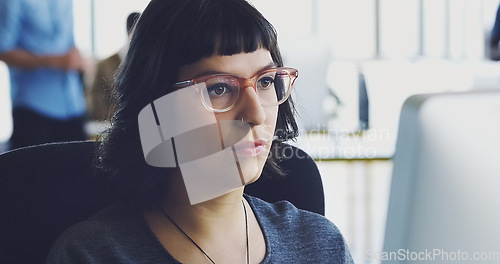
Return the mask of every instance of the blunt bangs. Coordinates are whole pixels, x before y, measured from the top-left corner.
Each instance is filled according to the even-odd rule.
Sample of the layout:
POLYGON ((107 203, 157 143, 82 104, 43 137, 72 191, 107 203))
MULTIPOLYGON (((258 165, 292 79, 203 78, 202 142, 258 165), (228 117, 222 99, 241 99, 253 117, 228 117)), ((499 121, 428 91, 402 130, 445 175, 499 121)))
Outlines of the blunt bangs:
POLYGON ((213 55, 218 55, 227 56, 242 53, 249 53, 261 48, 269 50, 275 62, 282 67, 282 62, 277 43, 277 35, 273 26, 254 8, 250 4, 232 0, 221 0, 213 1, 201 0, 197 1, 195 0, 188 3, 179 13, 177 19, 174 19, 173 26, 179 29, 180 43, 185 43, 180 49, 179 53, 184 60, 180 61, 180 64, 188 64, 213 55), (195 18, 192 14, 198 14, 195 18))

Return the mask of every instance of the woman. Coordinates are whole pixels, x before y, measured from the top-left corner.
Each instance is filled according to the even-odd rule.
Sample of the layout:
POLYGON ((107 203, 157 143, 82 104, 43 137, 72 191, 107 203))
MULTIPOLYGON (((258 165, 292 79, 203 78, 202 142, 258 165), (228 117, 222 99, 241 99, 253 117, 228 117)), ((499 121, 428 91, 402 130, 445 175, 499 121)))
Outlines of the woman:
POLYGON ((337 228, 322 216, 297 209, 288 202, 273 204, 243 194, 244 185, 253 182, 263 173, 281 173, 276 163, 280 153, 281 142, 297 135, 297 127, 293 115, 293 104, 288 95, 298 71, 283 67, 274 28, 257 10, 243 0, 152 0, 137 23, 128 54, 117 75, 115 86, 118 107, 113 119, 113 126, 101 145, 97 166, 111 176, 122 202, 69 229, 58 239, 49 256, 48 263, 320 263, 351 263, 352 259, 345 243, 337 228), (210 185, 214 178, 204 177, 229 166, 236 167, 234 178, 241 179, 240 187, 221 189, 220 184, 210 185), (229 149, 235 157, 210 159, 229 149), (194 171, 189 165, 203 159, 210 160, 194 171), (187 149, 188 154, 180 154, 179 141, 191 147, 187 149), (185 125, 202 128, 177 132, 177 128, 185 125), (163 134, 159 145, 151 144, 159 133, 163 134), (189 177, 198 177, 206 182, 198 185, 189 177), (211 123, 215 124, 219 134, 212 136, 211 123), (222 148, 205 146, 216 146, 222 141, 222 148), (192 140, 205 144, 190 144, 192 140), (172 159, 164 158, 173 153, 172 159), (164 164, 173 162, 174 166, 164 164))

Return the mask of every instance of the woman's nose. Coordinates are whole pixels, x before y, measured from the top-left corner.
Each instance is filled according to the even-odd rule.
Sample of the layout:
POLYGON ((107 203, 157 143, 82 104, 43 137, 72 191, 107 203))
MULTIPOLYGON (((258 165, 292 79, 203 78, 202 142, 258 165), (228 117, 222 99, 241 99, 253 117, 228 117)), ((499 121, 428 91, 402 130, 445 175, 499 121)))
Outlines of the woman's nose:
POLYGON ((248 123, 252 125, 259 125, 263 123, 266 119, 266 113, 264 109, 260 99, 254 87, 248 86, 241 90, 239 108, 240 114, 244 121, 244 122, 248 123))

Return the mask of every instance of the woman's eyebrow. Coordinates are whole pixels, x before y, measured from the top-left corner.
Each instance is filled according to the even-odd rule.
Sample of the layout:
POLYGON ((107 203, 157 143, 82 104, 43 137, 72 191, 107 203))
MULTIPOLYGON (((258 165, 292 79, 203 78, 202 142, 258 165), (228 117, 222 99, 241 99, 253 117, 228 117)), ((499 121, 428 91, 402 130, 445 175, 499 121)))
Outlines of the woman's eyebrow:
MULTIPOLYGON (((229 74, 226 72, 217 71, 209 70, 211 71, 206 71, 199 74, 190 79, 196 79, 205 76, 217 74, 229 74)), ((259 70, 258 69, 257 73, 263 71, 277 67, 277 66, 276 62, 273 61, 271 62, 259 70)))
POLYGON ((276 68, 277 67, 277 63, 273 61, 271 62, 259 71, 262 71, 267 70, 272 68, 276 68))
POLYGON ((205 71, 199 74, 198 74, 192 78, 190 79, 195 79, 206 76, 217 74, 227 74, 227 72, 218 71, 210 70, 209 71, 205 71))

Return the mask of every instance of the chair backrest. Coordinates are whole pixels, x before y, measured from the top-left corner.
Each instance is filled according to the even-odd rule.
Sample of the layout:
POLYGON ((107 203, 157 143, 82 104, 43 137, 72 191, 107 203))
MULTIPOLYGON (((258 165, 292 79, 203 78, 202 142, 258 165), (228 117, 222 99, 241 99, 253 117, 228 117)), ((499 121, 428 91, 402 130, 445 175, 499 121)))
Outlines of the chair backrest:
MULTIPOLYGON (((0 209, 2 213, 0 220, 0 263, 43 263, 55 239, 68 227, 87 218, 112 203, 109 186, 104 179, 97 177, 91 163, 97 142, 87 141, 85 142, 57 143, 35 146, 11 151, 0 155, 0 209)), ((292 202, 296 207, 324 215, 324 196, 321 177, 314 161, 301 150, 291 146, 290 151, 295 151, 293 157, 282 161, 280 165, 289 172, 286 178, 272 179, 263 176, 257 182, 246 187, 246 193, 270 202, 285 200, 292 202)))
POLYGON ((255 183, 245 186, 245 193, 262 199, 271 203, 283 200, 287 200, 293 204, 298 208, 306 210, 323 215, 325 215, 324 193, 321 176, 317 166, 313 159, 306 153, 300 149, 293 146, 286 146, 284 154, 286 158, 279 162, 279 166, 286 172, 286 177, 271 177, 261 176, 255 183))

